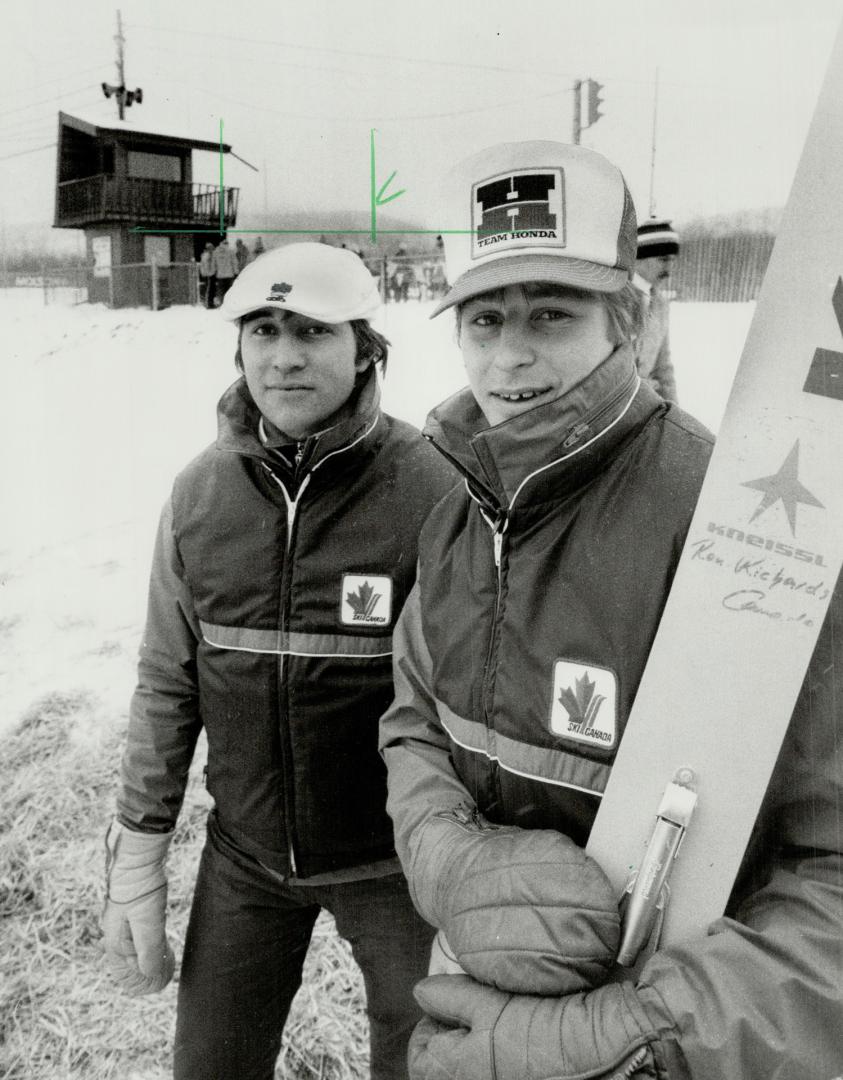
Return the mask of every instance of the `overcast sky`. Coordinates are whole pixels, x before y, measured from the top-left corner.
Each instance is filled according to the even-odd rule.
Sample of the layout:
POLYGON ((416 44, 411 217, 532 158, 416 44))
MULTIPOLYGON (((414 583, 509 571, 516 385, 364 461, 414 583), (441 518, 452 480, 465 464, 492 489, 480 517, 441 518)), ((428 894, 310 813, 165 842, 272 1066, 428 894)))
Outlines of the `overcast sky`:
MULTIPOLYGON (((309 0, 297 4, 287 0, 118 0, 124 25, 127 86, 142 86, 145 101, 127 112, 135 126, 163 124, 195 137, 217 139, 222 118, 226 141, 260 173, 227 158, 225 182, 241 187, 241 211, 260 215, 265 208, 369 210, 369 131, 375 127, 379 184, 397 169, 391 190, 407 189, 392 206, 400 216, 435 226, 434 184, 454 160, 496 141, 532 138, 571 139, 573 80, 591 77, 603 83, 604 115, 581 140, 614 160, 625 172, 641 218, 651 209, 684 220, 697 216, 784 204, 835 35, 843 15, 843 0, 309 0), (650 186, 656 77, 658 81, 654 183, 650 186)), ((6 7, 0 54, 0 225, 51 220, 55 177, 55 143, 57 110, 108 120, 116 115, 115 103, 104 99, 98 84, 115 81, 116 2, 101 0, 32 0, 6 7)), ((196 178, 214 182, 220 171, 213 155, 200 154, 196 178)))

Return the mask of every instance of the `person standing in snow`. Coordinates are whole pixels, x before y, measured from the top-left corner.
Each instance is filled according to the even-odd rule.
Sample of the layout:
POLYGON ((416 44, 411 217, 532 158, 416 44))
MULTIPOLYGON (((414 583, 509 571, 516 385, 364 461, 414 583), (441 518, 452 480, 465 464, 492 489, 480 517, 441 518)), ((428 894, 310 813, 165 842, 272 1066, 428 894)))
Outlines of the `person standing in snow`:
POLYGON ((206 243, 199 260, 199 302, 208 308, 214 308, 215 288, 214 264, 213 260, 214 250, 212 243, 206 243))
POLYGON ((243 270, 250 260, 250 254, 242 238, 238 238, 235 245, 235 256, 238 274, 243 270))
POLYGON ((164 868, 198 735, 204 727, 208 743, 206 783, 214 802, 195 888, 179 983, 174 1075, 178 1080, 271 1079, 316 917, 327 908, 364 974, 371 1036, 371 1077, 382 1080, 404 1077, 408 1035, 421 1014, 410 990, 426 969, 433 930, 415 914, 395 853, 387 810, 385 768, 377 748, 378 719, 392 698, 391 645, 393 626, 415 577, 417 535, 424 517, 457 478, 415 429, 380 412, 378 367, 386 366, 387 342, 370 324, 380 305, 376 283, 357 255, 328 246, 303 242, 276 249, 247 265, 226 296, 220 313, 238 325, 236 364, 242 376, 224 394, 218 406, 219 437, 178 476, 161 519, 151 577, 148 614, 121 773, 116 817, 108 832, 107 899, 102 923, 107 963, 119 985, 132 995, 160 991, 173 976, 174 958, 165 933, 167 884, 164 868))
POLYGON ((647 314, 644 327, 635 344, 636 360, 639 373, 667 401, 677 402, 676 384, 669 339, 670 281, 672 271, 679 252, 679 239, 669 220, 652 217, 638 227, 638 243, 634 282, 646 298, 647 314))
POLYGON ((216 287, 216 294, 222 303, 238 272, 236 257, 226 238, 223 238, 215 250, 213 257, 213 265, 216 287))
POLYGON ((261 254, 265 253, 265 248, 261 237, 257 236, 253 249, 253 257, 256 258, 261 254))
POLYGON ((395 700, 381 723, 397 849, 418 911, 444 933, 434 970, 450 955, 465 973, 432 975, 415 990, 427 1014, 409 1044, 412 1080, 620 1080, 831 1080, 843 1063, 843 854, 841 850, 843 654, 843 589, 837 588, 725 916, 696 939, 656 950, 633 981, 620 981, 615 963, 620 940, 619 900, 603 871, 583 850, 612 769, 695 507, 713 443, 710 433, 675 405, 664 401, 636 372, 634 343, 643 317, 641 294, 631 282, 638 244, 633 203, 619 169, 585 147, 543 141, 503 144, 477 154, 457 167, 440 217, 454 229, 445 242, 450 288, 433 314, 452 308, 470 386, 430 413, 424 434, 465 477, 430 514, 419 539, 419 577, 395 630, 395 700))

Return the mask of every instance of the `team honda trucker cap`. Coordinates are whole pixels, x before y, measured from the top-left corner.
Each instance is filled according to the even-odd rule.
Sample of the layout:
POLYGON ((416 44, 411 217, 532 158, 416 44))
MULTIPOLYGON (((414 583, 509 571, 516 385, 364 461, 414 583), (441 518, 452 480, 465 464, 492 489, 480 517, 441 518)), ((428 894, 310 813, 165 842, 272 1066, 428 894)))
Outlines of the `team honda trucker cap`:
POLYGON ((637 243, 635 208, 621 172, 604 157, 586 148, 547 140, 500 144, 480 152, 457 165, 446 182, 442 230, 449 290, 430 317, 481 292, 537 280, 605 292, 619 291, 630 279, 634 268, 637 243))
POLYGON ((292 311, 326 323, 339 323, 357 319, 370 320, 380 309, 380 298, 377 282, 358 255, 351 251, 316 242, 287 244, 259 256, 242 270, 225 296, 220 312, 224 318, 233 321, 261 308, 277 308, 292 311))

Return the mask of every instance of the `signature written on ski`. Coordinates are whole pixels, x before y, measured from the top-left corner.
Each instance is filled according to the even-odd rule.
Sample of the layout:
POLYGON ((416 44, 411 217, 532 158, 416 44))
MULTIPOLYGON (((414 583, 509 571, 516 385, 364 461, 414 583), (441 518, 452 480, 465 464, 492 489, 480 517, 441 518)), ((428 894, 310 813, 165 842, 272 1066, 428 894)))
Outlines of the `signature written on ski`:
MULTIPOLYGON (((803 572, 791 572, 791 568, 765 555, 749 555, 742 553, 736 557, 733 550, 715 538, 706 537, 690 543, 691 561, 703 563, 728 578, 728 586, 721 602, 724 608, 731 611, 754 614, 776 621, 797 622, 807 627, 814 626, 812 600, 821 612, 830 593, 826 578, 803 572)), ((822 556, 781 544, 786 549, 780 553, 825 568, 822 556)), ((764 546, 763 538, 751 535, 747 536, 738 530, 731 530, 730 539, 739 539, 756 547, 764 546)))

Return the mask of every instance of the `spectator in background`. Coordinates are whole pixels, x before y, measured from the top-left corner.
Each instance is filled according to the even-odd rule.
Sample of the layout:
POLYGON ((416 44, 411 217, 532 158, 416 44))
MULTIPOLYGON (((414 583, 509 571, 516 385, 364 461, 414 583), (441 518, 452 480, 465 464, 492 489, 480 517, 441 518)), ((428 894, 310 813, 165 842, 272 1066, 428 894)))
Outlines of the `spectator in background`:
POLYGON ((250 254, 248 249, 242 239, 238 238, 235 245, 235 256, 238 273, 241 272, 250 260, 250 254))
POLYGON ((213 264, 216 281, 216 293, 222 303, 238 272, 237 264, 234 251, 230 247, 226 238, 223 238, 214 253, 213 264))
POLYGON ((253 251, 253 255, 256 259, 259 255, 264 253, 265 249, 262 239, 259 235, 255 241, 253 251))
POLYGON ((644 328, 636 343, 636 360, 639 373, 666 401, 677 402, 675 376, 670 351, 669 334, 670 276, 679 251, 679 238, 668 219, 652 217, 638 227, 638 243, 636 264, 633 282, 648 299, 648 308, 644 328))
POLYGON ((199 295, 200 303, 210 309, 214 307, 215 287, 215 278, 213 264, 214 246, 209 242, 205 244, 199 260, 199 295))

